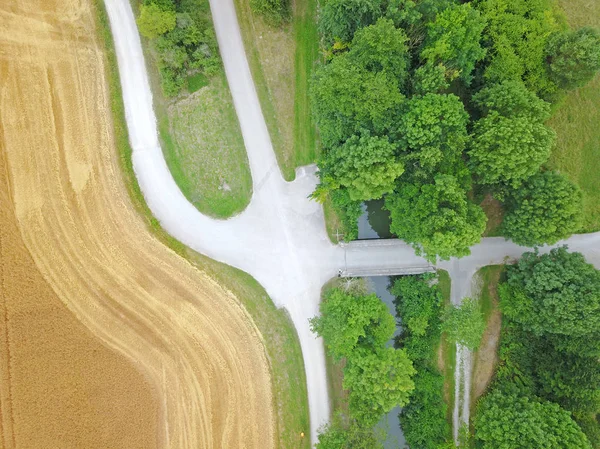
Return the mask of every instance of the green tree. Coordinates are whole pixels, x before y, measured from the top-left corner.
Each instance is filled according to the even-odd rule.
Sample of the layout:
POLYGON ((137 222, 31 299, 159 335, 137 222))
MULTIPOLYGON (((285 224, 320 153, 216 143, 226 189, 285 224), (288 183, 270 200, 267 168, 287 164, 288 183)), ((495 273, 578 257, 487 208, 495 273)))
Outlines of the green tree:
POLYGON ((502 115, 495 111, 491 111, 488 115, 475 123, 469 154, 474 172, 483 184, 506 184, 514 188, 519 187, 523 180, 535 174, 543 163, 549 158, 551 149, 555 140, 555 133, 542 122, 529 117, 520 115, 507 117, 502 115))
POLYGON ((443 319, 442 330, 447 334, 449 339, 466 347, 472 351, 478 348, 486 326, 485 320, 479 306, 478 302, 470 298, 464 298, 459 306, 448 306, 444 314, 443 319))
POLYGON ((479 0, 474 3, 487 23, 484 40, 488 49, 484 78, 487 83, 496 83, 506 80, 523 81, 528 88, 543 98, 549 99, 555 94, 557 86, 550 78, 546 67, 545 58, 546 44, 550 35, 560 29, 553 10, 551 0, 479 0))
POLYGON ((393 335, 395 327, 395 320, 388 310, 386 305, 374 294, 361 294, 357 292, 347 292, 339 288, 327 290, 320 306, 321 315, 310 320, 311 330, 323 338, 328 351, 336 360, 346 357, 352 357, 359 347, 373 349, 384 345, 393 335))
POLYGON ((403 97, 398 88, 398 82, 394 75, 384 72, 371 72, 359 66, 350 59, 348 53, 333 57, 332 62, 318 68, 311 82, 310 94, 314 117, 319 130, 322 143, 325 148, 329 148, 342 142, 362 130, 367 130, 376 135, 387 134, 394 124, 399 106, 403 102, 403 97))
POLYGON ((482 32, 486 25, 479 12, 466 3, 461 5, 452 5, 438 13, 434 21, 429 23, 424 48, 421 54, 421 59, 435 65, 442 63, 448 69, 446 75, 449 80, 459 77, 468 85, 471 81, 471 75, 476 63, 484 58, 486 52, 480 44, 482 32))
POLYGON ((403 350, 398 350, 388 347, 370 351, 363 349, 358 350, 353 353, 344 372, 343 387, 350 391, 349 405, 350 415, 365 425, 373 425, 385 414, 397 406, 407 405, 410 392, 414 389, 414 383, 411 379, 415 372, 411 361, 403 350))
POLYGON ((564 449, 591 449, 591 445, 577 424, 571 417, 569 413, 556 404, 494 391, 486 396, 480 403, 475 421, 475 437, 478 447, 482 449, 508 449, 541 448, 564 449))
POLYGON ((501 309, 506 316, 518 323, 526 330, 538 336, 552 334, 574 337, 589 337, 600 334, 600 272, 587 262, 581 253, 570 253, 564 246, 551 250, 549 254, 540 255, 536 252, 525 253, 516 265, 507 267, 507 282, 500 286, 501 309))
POLYGON ((511 192, 506 207, 506 214, 504 218, 503 225, 506 235, 512 239, 515 243, 526 246, 531 246, 543 244, 553 244, 571 235, 579 229, 582 221, 582 194, 578 186, 571 182, 566 176, 551 171, 534 175, 530 178, 518 189, 511 192))
POLYGON ((434 261, 438 255, 444 261, 454 256, 459 257, 470 254, 469 247, 479 242, 485 228, 486 218, 480 207, 468 201, 466 193, 452 175, 437 175, 433 184, 419 184, 401 183, 394 193, 386 196, 385 206, 391 215, 391 231, 414 246, 418 254, 423 254, 430 260, 434 261))
POLYGON ((402 317, 402 321, 411 335, 418 337, 423 336, 430 328, 430 326, 435 325, 435 318, 438 317, 441 309, 442 299, 438 286, 430 284, 434 276, 432 275, 425 275, 421 276, 404 276, 396 280, 390 290, 390 293, 396 297, 395 302, 397 315, 402 317))
POLYGON ((350 42, 355 32, 359 29, 372 24, 382 15, 382 0, 325 0, 321 5, 318 25, 320 31, 329 42, 336 40, 340 40, 344 42, 350 42))
POLYGON ((543 122, 550 118, 551 112, 549 103, 539 98, 535 93, 531 91, 520 81, 503 81, 503 82, 486 86, 473 96, 472 101, 478 108, 484 117, 493 112, 505 117, 527 117, 538 122, 543 122))
POLYGON ((413 94, 422 96, 431 93, 439 93, 447 89, 450 85, 446 78, 447 68, 442 64, 435 65, 431 63, 427 63, 415 69, 412 79, 412 90, 413 94))
POLYGON ((351 60, 361 67, 372 72, 378 72, 385 71, 397 78, 399 87, 404 85, 408 76, 408 49, 406 45, 407 37, 402 29, 397 29, 391 20, 381 18, 375 24, 359 29, 354 36, 350 49, 349 56, 351 60))
POLYGON ((175 11, 163 9, 158 5, 154 3, 142 4, 140 7, 140 14, 137 21, 140 33, 145 37, 152 39, 156 38, 174 29, 176 25, 176 15, 175 11))
POLYGON ((600 69, 600 33, 596 29, 585 27, 574 31, 557 33, 551 36, 546 46, 546 59, 551 78, 562 88, 570 89, 583 86, 592 79, 600 69))
POLYGON ((351 200, 367 200, 381 198, 384 194, 393 190, 395 181, 404 171, 404 166, 396 155, 396 146, 390 143, 388 137, 371 137, 368 132, 361 136, 353 136, 340 146, 336 146, 327 151, 320 165, 321 169, 320 176, 325 187, 336 189, 342 186, 346 188, 351 200))
POLYGON ((444 162, 452 161, 461 155, 466 146, 468 140, 467 127, 469 117, 464 108, 463 104, 457 96, 452 94, 444 95, 431 93, 423 96, 415 96, 406 103, 406 108, 399 121, 398 128, 399 142, 406 151, 405 159, 407 166, 414 170, 416 166, 425 170, 430 173, 444 162))

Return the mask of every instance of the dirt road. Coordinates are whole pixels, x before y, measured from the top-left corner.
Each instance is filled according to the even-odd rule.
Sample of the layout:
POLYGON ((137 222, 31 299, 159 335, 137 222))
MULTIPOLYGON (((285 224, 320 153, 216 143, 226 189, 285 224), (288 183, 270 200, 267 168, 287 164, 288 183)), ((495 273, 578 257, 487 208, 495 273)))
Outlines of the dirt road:
MULTIPOLYGON (((214 448, 231 447, 268 448, 274 445, 274 417, 269 369, 260 334, 236 298, 151 237, 129 202, 116 161, 104 72, 105 61, 97 41, 91 0, 22 1, 8 0, 0 4, 0 134, 2 149, 6 157, 11 194, 10 201, 23 242, 43 278, 69 310, 107 347, 126 357, 147 380, 158 403, 158 446, 178 448, 214 448)), ((127 400, 138 407, 147 407, 134 396, 135 384, 127 400)), ((13 410, 24 409, 27 404, 13 404, 13 410)), ((13 376, 13 383, 27 381, 13 376)), ((40 361, 37 369, 46 369, 40 361)), ((104 447, 135 447, 126 445, 104 447)))

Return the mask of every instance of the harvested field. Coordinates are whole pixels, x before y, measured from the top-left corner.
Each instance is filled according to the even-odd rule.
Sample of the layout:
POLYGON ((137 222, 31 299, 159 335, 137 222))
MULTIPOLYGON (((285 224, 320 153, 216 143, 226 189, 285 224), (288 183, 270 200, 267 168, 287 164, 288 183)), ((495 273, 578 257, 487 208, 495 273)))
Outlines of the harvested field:
POLYGON ((273 448, 275 434, 271 379, 261 335, 235 297, 156 240, 136 214, 122 182, 114 145, 104 72, 106 61, 97 41, 91 0, 30 1, 4 0, 0 6, 0 149, 5 168, 0 174, 11 195, 2 195, 2 297, 5 308, 4 335, 30 335, 31 341, 20 341, 22 349, 2 359, 2 448, 80 447, 127 448, 157 446, 179 448, 273 448), (55 407, 43 412, 61 425, 54 434, 76 438, 71 444, 49 440, 51 422, 41 422, 38 407, 55 407), (35 310, 14 309, 12 320, 7 306, 24 297, 36 302, 35 310), (56 301, 57 297, 92 334, 86 332, 56 301), (17 298, 9 282, 22 282, 17 298), (71 361, 71 372, 59 361, 71 361), (49 340, 37 347, 34 338, 49 340), (54 307, 41 305, 54 299, 54 307), (3 224, 12 220, 12 228, 3 224))

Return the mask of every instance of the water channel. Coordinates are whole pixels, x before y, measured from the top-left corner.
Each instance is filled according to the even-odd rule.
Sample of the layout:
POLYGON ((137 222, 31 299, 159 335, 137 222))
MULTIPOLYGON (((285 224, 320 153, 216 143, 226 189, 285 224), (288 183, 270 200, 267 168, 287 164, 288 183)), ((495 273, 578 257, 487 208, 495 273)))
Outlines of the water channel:
MULTIPOLYGON (((383 201, 371 201, 362 205, 363 209, 363 213, 359 219, 358 224, 358 239, 366 239, 390 238, 391 234, 389 228, 389 212, 382 210, 383 201)), ((377 425, 377 429, 382 429, 386 436, 384 443, 384 449, 404 449, 407 445, 400 424, 398 416, 401 409, 398 407, 390 411, 377 425)), ((366 278, 368 286, 372 292, 377 294, 387 306, 391 314, 395 317, 394 297, 389 293, 388 288, 390 281, 390 277, 385 276, 366 278)), ((398 335, 402 328, 398 323, 394 337, 398 335)), ((388 346, 393 346, 393 339, 388 342, 388 346)))

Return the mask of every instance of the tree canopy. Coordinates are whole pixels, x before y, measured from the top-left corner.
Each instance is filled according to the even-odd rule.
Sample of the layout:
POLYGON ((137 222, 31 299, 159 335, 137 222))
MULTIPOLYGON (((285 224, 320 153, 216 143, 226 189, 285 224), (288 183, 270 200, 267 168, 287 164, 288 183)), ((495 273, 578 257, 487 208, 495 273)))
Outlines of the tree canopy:
POLYGON ((506 235, 518 244, 528 246, 544 244, 554 244, 560 240, 568 237, 579 229, 582 221, 583 207, 581 189, 562 174, 551 172, 537 174, 526 180, 522 186, 510 193, 503 225, 506 235))
POLYGON ((393 335, 395 327, 395 321, 389 312, 385 304, 374 294, 361 294, 354 292, 346 292, 341 289, 331 289, 325 293, 324 299, 320 306, 321 315, 310 320, 311 330, 323 338, 328 351, 334 358, 339 360, 343 357, 350 357, 359 346, 374 348, 384 345, 393 335))
POLYGON ((551 250, 549 254, 540 255, 536 252, 525 253, 516 265, 507 267, 507 282, 500 287, 501 308, 505 315, 536 335, 554 334, 576 337, 597 335, 600 331, 600 272, 587 262, 580 253, 570 253, 564 246, 551 250))
POLYGON ((165 33, 174 29, 176 25, 176 14, 174 10, 163 9, 158 5, 154 3, 142 4, 140 7, 140 14, 137 20, 140 33, 145 37, 153 39, 165 33))
POLYGON ((382 14, 382 0, 326 0, 322 3, 321 7, 318 25, 320 31, 325 38, 331 42, 338 40, 346 42, 350 42, 356 31, 361 28, 373 24, 382 14))
POLYGON ((494 391, 482 400, 475 421, 477 447, 484 449, 511 449, 534 448, 573 449, 592 449, 590 444, 586 437, 567 411, 563 410, 556 404, 532 399, 525 396, 518 396, 494 391))
POLYGON ((472 73, 476 63, 484 58, 486 51, 482 48, 480 43, 485 23, 478 11, 472 8, 469 3, 459 5, 455 3, 438 13, 434 21, 428 23, 427 35, 424 48, 421 53, 421 59, 435 65, 442 63, 447 69, 446 76, 450 80, 460 77, 465 83, 470 84, 472 77, 472 73))
POLYGON ((343 386, 350 391, 349 407, 351 415, 363 423, 373 425, 385 414, 397 406, 407 405, 410 392, 414 389, 414 383, 411 378, 415 372, 411 361, 407 356, 405 351, 387 347, 371 351, 359 350, 359 354, 353 356, 344 373, 343 386))
POLYGON ((537 173, 541 165, 548 160, 555 138, 555 132, 543 123, 549 116, 549 105, 533 95, 519 82, 507 82, 486 88, 474 97, 474 101, 485 115, 474 124, 473 135, 469 152, 473 169, 483 184, 504 184, 516 188, 520 186, 523 180, 537 173))
POLYGON ((600 32, 592 28, 585 27, 574 31, 556 33, 549 38, 546 49, 546 55, 550 76, 561 88, 570 89, 583 86, 595 76, 600 69, 600 32))
POLYGON ((386 196, 385 206, 391 213, 391 231, 414 246, 417 252, 432 260, 439 256, 442 260, 455 256, 460 257, 470 254, 469 248, 480 241, 486 222, 485 215, 480 207, 468 201, 466 193, 453 176, 447 175, 437 175, 433 184, 422 184, 400 183, 396 191, 386 196))
POLYGON ((393 190, 395 186, 395 181, 404 171, 404 166, 397 156, 396 145, 390 144, 388 137, 371 137, 368 132, 361 136, 352 136, 340 146, 335 146, 326 153, 321 168, 322 172, 321 177, 325 187, 333 188, 346 187, 351 200, 367 200, 381 198, 384 194, 393 190))
POLYGON ((453 161, 461 155, 468 141, 467 126, 469 118, 460 99, 454 94, 438 94, 430 93, 423 96, 415 96, 406 102, 405 110, 399 120, 397 131, 400 145, 405 151, 404 157, 407 166, 411 166, 412 171, 416 168, 423 169, 430 173, 444 162, 453 161))

